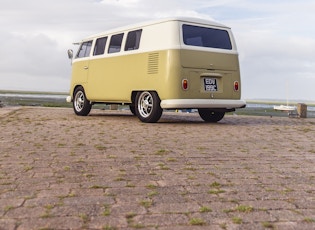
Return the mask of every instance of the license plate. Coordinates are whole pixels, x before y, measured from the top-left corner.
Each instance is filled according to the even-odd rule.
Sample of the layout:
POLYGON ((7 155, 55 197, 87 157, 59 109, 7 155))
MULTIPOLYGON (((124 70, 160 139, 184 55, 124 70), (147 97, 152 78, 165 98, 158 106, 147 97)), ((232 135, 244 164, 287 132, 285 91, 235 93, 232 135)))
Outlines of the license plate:
POLYGON ((204 87, 205 91, 210 91, 215 92, 213 91, 218 91, 217 80, 218 79, 212 78, 204 78, 204 87))

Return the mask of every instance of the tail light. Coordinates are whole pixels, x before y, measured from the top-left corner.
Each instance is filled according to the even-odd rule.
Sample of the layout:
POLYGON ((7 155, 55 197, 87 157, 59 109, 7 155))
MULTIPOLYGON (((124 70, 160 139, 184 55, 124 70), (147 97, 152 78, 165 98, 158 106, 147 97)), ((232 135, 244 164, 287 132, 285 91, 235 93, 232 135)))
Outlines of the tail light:
POLYGON ((187 79, 183 79, 182 82, 182 86, 183 90, 187 90, 188 88, 188 80, 187 79))
POLYGON ((239 82, 238 81, 234 81, 234 91, 238 91, 239 89, 239 82))

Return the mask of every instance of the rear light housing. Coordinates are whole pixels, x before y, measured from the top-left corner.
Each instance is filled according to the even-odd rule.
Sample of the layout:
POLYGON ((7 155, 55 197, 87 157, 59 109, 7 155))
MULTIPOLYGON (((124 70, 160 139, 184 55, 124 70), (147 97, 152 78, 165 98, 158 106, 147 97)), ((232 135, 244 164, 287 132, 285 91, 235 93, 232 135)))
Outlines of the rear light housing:
POLYGON ((182 82, 182 89, 184 90, 188 90, 188 80, 187 79, 183 79, 182 82))
POLYGON ((235 91, 239 91, 239 82, 238 81, 234 81, 234 88, 233 86, 234 90, 235 91))

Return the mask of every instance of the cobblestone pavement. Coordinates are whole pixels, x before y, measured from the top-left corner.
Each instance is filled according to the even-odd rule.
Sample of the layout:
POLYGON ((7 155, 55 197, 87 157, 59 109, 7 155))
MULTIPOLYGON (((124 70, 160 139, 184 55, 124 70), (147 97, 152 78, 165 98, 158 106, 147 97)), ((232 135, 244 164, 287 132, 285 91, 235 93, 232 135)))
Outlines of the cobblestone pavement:
POLYGON ((197 114, 189 114, 165 112, 159 123, 153 124, 141 123, 127 111, 111 111, 93 110, 88 118, 75 116, 72 109, 56 108, 36 108, 23 107, 11 110, 0 109, 0 229, 152 229, 166 230, 199 229, 315 229, 315 141, 315 119, 277 118, 227 115, 221 122, 214 124, 203 123, 197 114))

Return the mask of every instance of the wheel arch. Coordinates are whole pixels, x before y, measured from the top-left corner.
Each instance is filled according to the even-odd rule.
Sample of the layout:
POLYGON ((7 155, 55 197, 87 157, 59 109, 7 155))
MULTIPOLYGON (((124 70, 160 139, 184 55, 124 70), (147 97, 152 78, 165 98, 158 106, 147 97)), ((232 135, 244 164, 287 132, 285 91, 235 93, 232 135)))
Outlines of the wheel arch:
POLYGON ((131 93, 131 100, 132 104, 135 104, 136 100, 137 93, 140 92, 144 92, 146 91, 151 92, 155 92, 160 99, 161 99, 158 92, 157 91, 157 90, 152 89, 150 90, 143 89, 139 90, 133 90, 131 93))
POLYGON ((74 97, 74 95, 77 88, 82 87, 85 92, 84 86, 80 84, 78 85, 77 85, 73 88, 72 95, 72 100, 74 97))
POLYGON ((136 100, 136 96, 139 91, 140 90, 136 91, 132 91, 131 94, 131 102, 134 106, 136 100))

